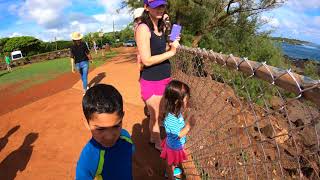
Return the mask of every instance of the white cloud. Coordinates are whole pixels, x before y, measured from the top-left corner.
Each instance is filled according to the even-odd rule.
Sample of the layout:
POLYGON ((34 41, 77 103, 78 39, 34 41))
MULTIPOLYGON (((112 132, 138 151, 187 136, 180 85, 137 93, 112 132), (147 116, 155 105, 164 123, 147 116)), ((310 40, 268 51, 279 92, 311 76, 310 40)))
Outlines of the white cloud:
POLYGON ((278 28, 280 25, 279 20, 275 18, 266 16, 262 16, 260 20, 264 23, 266 23, 272 27, 273 28, 278 28))
POLYGON ((99 26, 98 29, 103 29, 104 32, 109 32, 113 31, 113 23, 114 21, 115 29, 116 31, 120 30, 127 26, 131 21, 132 23, 132 16, 130 10, 127 8, 118 9, 120 8, 120 2, 122 1, 116 0, 99 0, 100 4, 102 4, 103 5, 105 9, 105 13, 99 14, 94 15, 93 17, 99 22, 99 26))
POLYGON ((281 36, 291 38, 299 39, 309 41, 316 43, 320 43, 320 15, 319 17, 320 9, 320 0, 311 0, 307 1, 297 0, 289 0, 282 6, 273 10, 263 13, 261 19, 267 20, 268 22, 264 27, 265 30, 273 29, 273 36, 281 36))
POLYGON ((75 21, 79 21, 83 23, 95 23, 98 21, 92 16, 88 16, 82 13, 71 13, 69 16, 68 21, 70 22, 75 21))
POLYGON ((318 29, 312 28, 308 28, 303 32, 310 35, 314 35, 320 37, 320 33, 318 29))
POLYGON ((8 8, 9 12, 17 12, 19 7, 19 5, 17 4, 11 4, 11 6, 10 4, 8 8))
POLYGON ((115 11, 120 8, 120 5, 121 1, 119 0, 99 0, 99 2, 102 6, 103 5, 107 12, 113 13, 117 12, 115 11))
POLYGON ((13 10, 14 8, 16 12, 18 12, 21 18, 25 18, 36 21, 39 25, 41 25, 46 28, 50 29, 51 28, 61 27, 66 23, 65 20, 63 11, 64 9, 72 4, 70 1, 62 0, 26 0, 19 6, 21 7, 16 7, 12 6, 13 10))
MULTIPOLYGON (((130 13, 129 9, 125 8, 118 11, 121 0, 91 0, 87 1, 79 0, 25 0, 20 3, 16 3, 12 5, 13 3, 8 4, 10 12, 14 15, 18 15, 19 18, 16 23, 15 29, 11 30, 17 32, 15 35, 28 35, 33 36, 45 41, 51 41, 56 37, 59 39, 70 40, 70 34, 74 31, 78 31, 84 34, 91 32, 96 32, 102 28, 104 32, 111 32, 113 29, 113 19, 115 23, 115 30, 120 30, 127 26, 126 25, 132 21, 132 16, 130 13), (106 12, 93 15, 87 15, 76 8, 80 9, 84 7, 93 9, 102 7, 106 12)), ((13 35, 11 32, 6 30, 1 32, 2 35, 9 36, 13 35)))
POLYGON ((102 14, 98 14, 93 16, 101 25, 106 32, 108 32, 112 30, 113 22, 114 20, 115 25, 115 29, 118 30, 122 29, 122 27, 127 25, 128 24, 132 21, 132 18, 128 10, 127 9, 123 9, 117 14, 108 13, 102 14))
POLYGON ((79 24, 79 22, 77 21, 73 21, 69 24, 71 24, 71 26, 75 26, 79 24))
POLYGON ((315 16, 314 19, 314 23, 320 25, 320 16, 315 16))
POLYGON ((10 35, 9 36, 10 38, 15 37, 22 36, 22 34, 18 32, 15 32, 10 35))
POLYGON ((288 0, 286 3, 289 8, 292 9, 300 11, 307 11, 307 10, 320 8, 320 1, 318 0, 288 0))
POLYGON ((271 27, 275 27, 275 28, 279 27, 280 23, 279 23, 278 19, 273 18, 269 23, 271 26, 271 27))

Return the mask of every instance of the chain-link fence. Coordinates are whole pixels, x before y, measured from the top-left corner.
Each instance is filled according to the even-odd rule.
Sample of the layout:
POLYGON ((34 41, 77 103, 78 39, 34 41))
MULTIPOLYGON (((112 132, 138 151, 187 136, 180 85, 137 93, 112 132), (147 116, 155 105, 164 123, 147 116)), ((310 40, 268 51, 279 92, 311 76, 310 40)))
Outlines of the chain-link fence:
POLYGON ((197 121, 196 125, 189 134, 186 150, 189 158, 183 165, 187 179, 320 179, 320 111, 320 82, 293 73, 289 70, 283 70, 269 66, 264 63, 253 62, 245 58, 237 58, 231 55, 228 56, 210 51, 181 47, 172 62, 173 72, 173 78, 187 83, 191 89, 190 112, 197 121))

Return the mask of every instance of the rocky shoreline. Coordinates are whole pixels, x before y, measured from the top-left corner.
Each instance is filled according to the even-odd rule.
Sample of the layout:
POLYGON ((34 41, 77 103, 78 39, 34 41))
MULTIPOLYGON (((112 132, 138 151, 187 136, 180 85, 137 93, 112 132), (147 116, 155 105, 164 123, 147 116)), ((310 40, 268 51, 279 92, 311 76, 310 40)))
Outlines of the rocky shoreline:
POLYGON ((296 67, 295 71, 300 74, 304 75, 305 64, 311 61, 315 63, 317 67, 317 73, 320 77, 320 61, 311 60, 306 58, 305 59, 293 58, 286 55, 284 55, 285 60, 296 67))

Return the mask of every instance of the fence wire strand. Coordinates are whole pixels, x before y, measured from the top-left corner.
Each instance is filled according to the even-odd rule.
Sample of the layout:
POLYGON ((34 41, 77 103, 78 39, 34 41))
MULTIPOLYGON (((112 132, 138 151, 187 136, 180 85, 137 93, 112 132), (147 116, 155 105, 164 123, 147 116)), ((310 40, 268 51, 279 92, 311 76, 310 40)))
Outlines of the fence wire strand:
POLYGON ((319 179, 320 165, 320 105, 317 92, 320 92, 320 81, 298 76, 290 70, 283 70, 260 63, 251 61, 246 58, 238 58, 231 55, 225 55, 211 51, 181 47, 176 55, 171 61, 173 73, 173 78, 187 83, 191 89, 191 95, 187 119, 192 116, 198 121, 188 136, 188 140, 185 148, 187 152, 188 159, 183 165, 187 179, 319 179))

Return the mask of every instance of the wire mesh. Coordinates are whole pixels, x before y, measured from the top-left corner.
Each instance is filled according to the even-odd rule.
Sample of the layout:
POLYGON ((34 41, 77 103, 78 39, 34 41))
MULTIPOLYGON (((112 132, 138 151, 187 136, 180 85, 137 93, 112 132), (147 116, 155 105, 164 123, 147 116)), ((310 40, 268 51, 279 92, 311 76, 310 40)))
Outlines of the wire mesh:
POLYGON ((254 63, 246 58, 236 58, 231 55, 227 56, 209 51, 182 47, 172 61, 173 78, 185 82, 190 86, 191 94, 189 113, 198 121, 189 134, 187 143, 185 148, 189 158, 183 165, 187 179, 319 179, 320 165, 320 111, 317 97, 305 95, 307 91, 319 91, 319 81, 309 80, 308 87, 304 87, 296 75, 289 70, 283 70, 277 69, 277 73, 264 63, 254 63), (295 86, 291 92, 283 89, 284 77, 295 86), (261 81, 258 74, 261 69, 270 76, 261 81), (245 72, 239 71, 245 67, 245 72))

